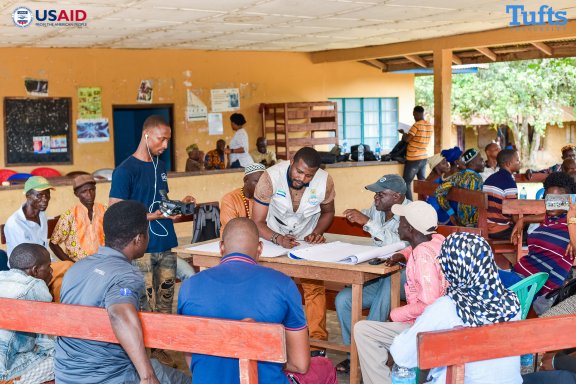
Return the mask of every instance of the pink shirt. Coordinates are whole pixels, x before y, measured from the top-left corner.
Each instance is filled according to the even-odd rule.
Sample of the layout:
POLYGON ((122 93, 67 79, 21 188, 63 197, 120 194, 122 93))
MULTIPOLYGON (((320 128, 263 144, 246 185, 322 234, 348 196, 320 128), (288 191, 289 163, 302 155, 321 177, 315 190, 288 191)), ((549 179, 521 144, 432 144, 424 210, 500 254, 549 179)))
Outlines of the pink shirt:
POLYGON ((424 309, 438 298, 444 295, 447 284, 437 260, 441 246, 445 238, 439 234, 434 234, 431 241, 419 244, 415 249, 408 247, 400 252, 407 258, 406 269, 406 280, 405 289, 407 305, 393 309, 390 314, 392 321, 397 322, 402 322, 413 323, 419 315, 423 313, 424 309))

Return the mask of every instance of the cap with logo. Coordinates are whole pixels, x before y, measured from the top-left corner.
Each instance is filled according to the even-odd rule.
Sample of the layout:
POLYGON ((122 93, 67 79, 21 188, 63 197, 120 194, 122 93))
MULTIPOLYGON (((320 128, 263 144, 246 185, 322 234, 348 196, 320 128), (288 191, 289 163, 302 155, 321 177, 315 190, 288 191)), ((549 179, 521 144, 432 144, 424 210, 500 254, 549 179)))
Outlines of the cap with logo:
POLYGON ((407 191, 406 183, 401 176, 394 174, 383 175, 379 180, 378 179, 375 183, 365 186, 366 189, 372 192, 376 193, 381 192, 385 190, 390 190, 404 195, 407 191))
POLYGON ((405 217, 409 224, 422 234, 427 235, 435 233, 438 223, 437 211, 429 204, 423 201, 415 201, 404 205, 400 204, 396 204, 392 206, 391 210, 394 215, 405 217))
POLYGON ((94 184, 96 183, 95 178, 91 175, 87 174, 85 175, 80 175, 74 178, 73 181, 73 189, 75 190, 81 187, 86 184, 90 183, 94 184))
POLYGON ((466 150, 462 156, 462 161, 466 164, 470 163, 475 157, 479 155, 480 152, 479 149, 475 148, 471 148, 467 150, 466 150))
POLYGON ((33 176, 29 178, 28 178, 24 186, 24 194, 25 194, 32 190, 39 191, 49 190, 48 189, 54 190, 54 189, 50 184, 46 178, 39 176, 33 176))

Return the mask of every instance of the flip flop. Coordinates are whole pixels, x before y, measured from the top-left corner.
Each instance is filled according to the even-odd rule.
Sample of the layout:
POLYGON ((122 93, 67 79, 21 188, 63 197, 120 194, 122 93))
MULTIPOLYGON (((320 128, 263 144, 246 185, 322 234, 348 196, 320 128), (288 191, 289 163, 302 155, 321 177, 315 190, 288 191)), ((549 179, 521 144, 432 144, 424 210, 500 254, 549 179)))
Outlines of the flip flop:
POLYGON ((350 359, 347 358, 339 363, 336 367, 336 371, 340 373, 349 373, 350 371, 350 359))

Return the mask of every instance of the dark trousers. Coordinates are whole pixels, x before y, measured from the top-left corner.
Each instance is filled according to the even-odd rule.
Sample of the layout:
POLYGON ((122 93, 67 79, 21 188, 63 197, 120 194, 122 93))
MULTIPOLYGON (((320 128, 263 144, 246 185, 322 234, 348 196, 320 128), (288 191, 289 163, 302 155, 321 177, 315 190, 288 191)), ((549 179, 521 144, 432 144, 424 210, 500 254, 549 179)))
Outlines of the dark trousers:
POLYGON ((8 257, 6 252, 2 250, 0 250, 0 271, 4 271, 9 270, 8 265, 8 257))
POLYGON ((576 374, 569 371, 542 371, 525 375, 523 377, 523 383, 526 384, 576 384, 576 374))
POLYGON ((406 198, 413 201, 411 188, 411 184, 415 176, 417 176, 419 180, 424 180, 426 176, 426 171, 427 159, 423 159, 421 160, 406 160, 404 167, 403 178, 406 184, 407 188, 406 198))

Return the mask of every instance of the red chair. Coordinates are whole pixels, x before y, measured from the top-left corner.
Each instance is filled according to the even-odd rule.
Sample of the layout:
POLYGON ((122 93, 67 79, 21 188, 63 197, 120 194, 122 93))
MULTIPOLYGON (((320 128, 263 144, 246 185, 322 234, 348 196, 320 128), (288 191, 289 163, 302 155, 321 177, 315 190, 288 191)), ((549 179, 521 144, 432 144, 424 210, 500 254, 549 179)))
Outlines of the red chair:
POLYGON ((8 169, 0 169, 0 183, 1 183, 8 180, 9 177, 17 173, 18 172, 8 169))
POLYGON ((32 176, 41 176, 46 178, 57 177, 61 177, 62 175, 60 172, 55 169, 46 167, 40 167, 31 171, 32 176))

